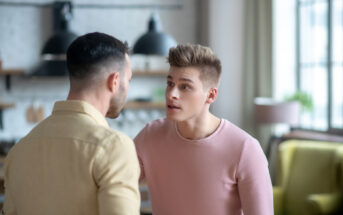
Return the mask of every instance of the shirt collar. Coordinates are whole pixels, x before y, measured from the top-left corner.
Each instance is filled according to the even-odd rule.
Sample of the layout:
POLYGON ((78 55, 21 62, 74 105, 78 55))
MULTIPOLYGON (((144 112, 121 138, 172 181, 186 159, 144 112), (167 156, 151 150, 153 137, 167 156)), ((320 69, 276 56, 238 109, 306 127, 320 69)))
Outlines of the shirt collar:
POLYGON ((96 121, 97 123, 106 127, 109 127, 108 123, 103 115, 92 105, 84 101, 78 100, 68 100, 64 101, 59 101, 54 104, 53 112, 51 113, 55 113, 61 111, 65 112, 66 111, 83 113, 88 115, 96 121))

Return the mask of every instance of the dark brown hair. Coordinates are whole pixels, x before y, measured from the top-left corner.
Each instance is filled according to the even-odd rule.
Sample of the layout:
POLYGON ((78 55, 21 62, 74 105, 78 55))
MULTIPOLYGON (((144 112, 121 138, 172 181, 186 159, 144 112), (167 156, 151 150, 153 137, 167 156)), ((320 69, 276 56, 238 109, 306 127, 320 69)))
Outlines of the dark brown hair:
POLYGON ((221 72, 221 63, 217 56, 213 52, 210 48, 203 46, 195 44, 187 44, 185 45, 179 45, 174 48, 170 48, 169 53, 167 60, 171 67, 195 67, 199 68, 200 72, 200 79, 204 82, 202 83, 208 84, 212 87, 213 86, 217 86, 218 84, 221 72))
POLYGON ((67 51, 67 66, 69 73, 70 77, 74 79, 84 79, 97 73, 98 73, 98 69, 95 68, 100 65, 103 66, 108 66, 114 63, 119 71, 121 71, 122 67, 125 63, 125 54, 128 54, 128 48, 127 43, 124 43, 112 36, 103 33, 95 32, 93 33, 89 33, 79 37, 72 42, 67 51))

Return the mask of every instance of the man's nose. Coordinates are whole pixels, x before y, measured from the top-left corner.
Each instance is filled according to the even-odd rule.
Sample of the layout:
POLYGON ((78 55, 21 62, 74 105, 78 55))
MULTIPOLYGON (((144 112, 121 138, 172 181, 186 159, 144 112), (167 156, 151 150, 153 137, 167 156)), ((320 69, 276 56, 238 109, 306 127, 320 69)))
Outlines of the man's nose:
POLYGON ((172 99, 178 99, 179 97, 179 93, 176 87, 173 88, 168 91, 170 92, 167 92, 167 98, 172 99))

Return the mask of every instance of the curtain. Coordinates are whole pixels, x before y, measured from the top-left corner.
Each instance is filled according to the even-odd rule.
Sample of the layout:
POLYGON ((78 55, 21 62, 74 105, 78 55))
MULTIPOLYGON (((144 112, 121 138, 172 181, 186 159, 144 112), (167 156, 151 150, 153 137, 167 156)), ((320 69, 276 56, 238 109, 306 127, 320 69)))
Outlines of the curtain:
POLYGON ((272 67, 272 0, 245 0, 245 36, 244 40, 245 42, 244 53, 243 86, 242 100, 243 112, 243 128, 259 140, 263 149, 266 150, 266 145, 271 134, 270 128, 265 128, 257 125, 254 121, 254 97, 272 97, 273 82, 272 67))

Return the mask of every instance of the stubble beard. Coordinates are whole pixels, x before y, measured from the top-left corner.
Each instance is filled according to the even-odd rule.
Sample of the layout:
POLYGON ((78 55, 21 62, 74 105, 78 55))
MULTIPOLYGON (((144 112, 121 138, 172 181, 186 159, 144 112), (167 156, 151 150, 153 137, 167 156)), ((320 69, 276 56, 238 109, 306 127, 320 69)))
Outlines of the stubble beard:
POLYGON ((119 88, 119 91, 117 95, 113 95, 112 99, 111 97, 109 108, 106 114, 106 117, 113 119, 117 118, 120 114, 125 103, 126 97, 126 95, 123 95, 125 91, 122 84, 121 84, 119 88))

